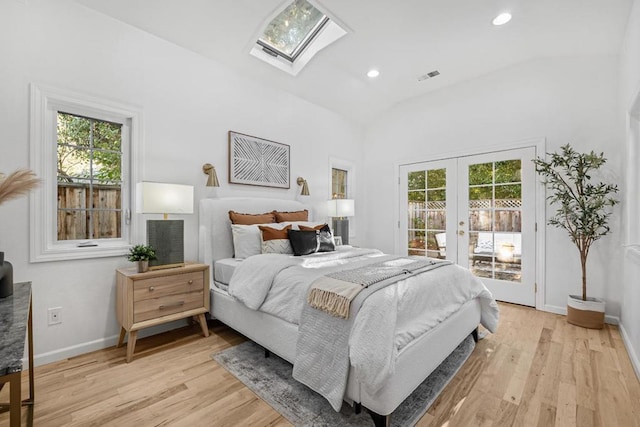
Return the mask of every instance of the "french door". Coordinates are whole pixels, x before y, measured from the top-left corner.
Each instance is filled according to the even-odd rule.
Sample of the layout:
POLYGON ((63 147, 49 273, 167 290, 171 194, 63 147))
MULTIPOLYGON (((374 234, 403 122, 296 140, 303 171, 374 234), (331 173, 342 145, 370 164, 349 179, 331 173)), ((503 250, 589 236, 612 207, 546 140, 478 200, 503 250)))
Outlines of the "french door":
POLYGON ((468 269, 483 281, 496 299, 535 307, 535 169, 532 160, 536 157, 535 147, 516 149, 400 166, 400 251, 406 254, 448 259, 468 269))

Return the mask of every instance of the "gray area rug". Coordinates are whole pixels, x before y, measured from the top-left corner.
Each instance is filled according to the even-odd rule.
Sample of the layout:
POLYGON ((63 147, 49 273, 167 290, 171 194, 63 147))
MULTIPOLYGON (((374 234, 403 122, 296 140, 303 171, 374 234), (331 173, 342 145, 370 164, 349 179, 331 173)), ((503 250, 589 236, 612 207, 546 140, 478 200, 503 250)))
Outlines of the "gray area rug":
MULTIPOLYGON (((264 358, 264 349, 250 340, 211 356, 220 364, 288 420, 296 426, 374 426, 373 421, 365 409, 357 416, 351 406, 344 403, 340 413, 335 412, 323 397, 292 378, 292 365, 286 361, 273 354, 268 358, 264 358)), ((470 334, 452 353, 391 415, 391 426, 413 426, 423 415, 468 358, 475 346, 473 339, 470 334)))

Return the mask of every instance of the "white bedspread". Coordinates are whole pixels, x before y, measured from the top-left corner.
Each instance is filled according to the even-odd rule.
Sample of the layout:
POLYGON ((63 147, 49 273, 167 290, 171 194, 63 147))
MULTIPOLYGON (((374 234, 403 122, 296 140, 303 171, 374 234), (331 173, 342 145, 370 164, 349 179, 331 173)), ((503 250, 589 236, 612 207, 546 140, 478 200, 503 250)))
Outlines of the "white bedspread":
MULTIPOLYGON (((490 293, 482 283, 466 269, 454 264, 402 280, 371 295, 364 303, 355 319, 349 342, 350 351, 349 356, 357 378, 371 394, 375 393, 393 373, 397 354, 411 341, 429 330, 458 310, 464 303, 475 298, 480 297, 482 312, 481 323, 492 332, 496 331, 498 320, 498 308, 490 293)), ((314 280, 320 276, 340 269, 347 262, 350 269, 376 262, 374 258, 384 254, 376 250, 342 247, 339 251, 302 257, 283 255, 259 255, 247 258, 236 270, 230 281, 229 293, 252 309, 258 309, 298 324, 309 287, 314 280)))

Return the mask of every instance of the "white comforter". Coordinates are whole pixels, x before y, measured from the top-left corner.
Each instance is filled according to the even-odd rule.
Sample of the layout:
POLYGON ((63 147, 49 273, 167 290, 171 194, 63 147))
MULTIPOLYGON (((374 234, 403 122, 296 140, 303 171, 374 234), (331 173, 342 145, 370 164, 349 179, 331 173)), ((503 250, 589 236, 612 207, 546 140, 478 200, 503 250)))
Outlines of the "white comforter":
MULTIPOLYGON (((355 321, 349 342, 351 363, 355 370, 357 377, 371 393, 375 393, 393 372, 398 352, 414 339, 423 334, 451 315, 469 300, 480 296, 482 311, 481 323, 492 332, 496 331, 498 320, 498 308, 490 293, 482 283, 466 269, 453 264, 402 280, 375 293, 364 302, 355 321)), ((377 250, 340 247, 339 251, 302 257, 274 254, 257 255, 246 259, 234 272, 229 285, 229 293, 250 308, 272 314, 298 325, 309 287, 316 278, 342 268, 344 264, 349 263, 349 268, 355 268, 375 262, 375 257, 384 255, 377 250)))

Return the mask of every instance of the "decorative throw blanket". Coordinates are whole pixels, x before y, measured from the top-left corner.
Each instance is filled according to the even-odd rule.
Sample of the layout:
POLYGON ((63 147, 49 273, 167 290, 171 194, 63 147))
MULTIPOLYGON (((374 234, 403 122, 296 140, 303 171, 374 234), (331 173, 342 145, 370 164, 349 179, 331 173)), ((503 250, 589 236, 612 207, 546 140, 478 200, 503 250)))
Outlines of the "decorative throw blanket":
POLYGON ((352 277, 359 270, 372 270, 365 282, 370 284, 366 287, 356 284, 360 289, 350 301, 349 313, 345 318, 331 315, 307 305, 303 308, 297 343, 296 358, 293 371, 293 377, 325 397, 336 411, 340 410, 347 383, 350 363, 349 358, 349 339, 354 319, 364 301, 375 292, 406 278, 421 273, 452 263, 447 260, 425 260, 424 264, 414 264, 415 259, 384 256, 381 261, 369 266, 333 274, 342 277, 352 277), (393 268, 403 270, 390 275, 393 268), (415 268, 410 273, 406 267, 411 266, 415 268), (386 274, 383 270, 386 266, 389 270, 386 274), (404 268, 400 267, 404 263, 404 268))
POLYGON ((301 363, 296 372, 305 371, 300 378, 315 374, 319 384, 327 381, 326 387, 315 387, 316 382, 302 380, 339 407, 347 382, 347 377, 353 368, 353 379, 371 396, 379 391, 394 372, 397 358, 402 349, 456 312, 466 302, 478 297, 481 308, 481 324, 493 333, 497 328, 499 316, 497 304, 481 281, 467 270, 452 263, 423 274, 399 275, 395 284, 384 287, 384 281, 371 285, 355 297, 351 303, 349 319, 332 316, 310 307, 307 300, 312 283, 320 277, 346 269, 350 270, 379 263, 383 260, 393 263, 407 262, 383 254, 376 250, 341 246, 334 252, 298 257, 279 254, 266 254, 249 257, 237 267, 229 283, 229 294, 250 307, 280 318, 299 326, 299 339, 293 364, 301 363), (336 336, 333 330, 340 330, 346 323, 350 325, 350 334, 336 336), (335 349, 325 352, 317 350, 330 346, 335 349), (340 345, 333 346, 335 340, 340 339, 340 345), (329 384, 339 384, 333 391, 329 384), (304 345, 312 340, 317 345, 304 345), (383 287, 379 292, 372 292, 379 287, 383 287), (301 338, 310 333, 309 338, 301 338))
POLYGON ((372 285, 393 278, 397 280, 387 282, 389 284, 420 271, 426 271, 428 267, 449 262, 430 259, 414 259, 397 257, 394 259, 389 259, 367 266, 328 274, 317 279, 313 283, 307 301, 310 306, 335 316, 348 320, 351 301, 363 290, 372 285))

